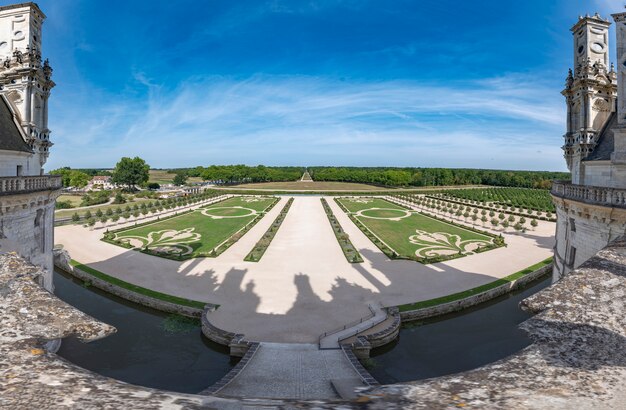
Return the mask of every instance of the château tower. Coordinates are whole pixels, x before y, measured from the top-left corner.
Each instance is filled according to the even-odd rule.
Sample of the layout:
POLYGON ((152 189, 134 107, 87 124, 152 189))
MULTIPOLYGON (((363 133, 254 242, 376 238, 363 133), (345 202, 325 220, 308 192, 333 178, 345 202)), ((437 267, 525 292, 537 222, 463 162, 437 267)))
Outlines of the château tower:
POLYGON ((0 7, 0 93, 6 97, 24 132, 26 142, 34 153, 34 166, 29 170, 28 175, 36 175, 43 174, 43 167, 48 157, 49 149, 52 144, 49 139, 50 133, 48 126, 48 100, 51 90, 55 84, 51 79, 52 69, 46 59, 42 64, 41 52, 42 36, 42 26, 45 16, 35 3, 23 3, 15 5, 0 7))
POLYGON ((577 184, 584 183, 584 173, 581 169, 581 163, 594 149, 597 145, 599 134, 615 107, 617 91, 617 76, 613 67, 609 67, 609 31, 610 21, 601 18, 597 13, 593 16, 580 17, 578 22, 571 28, 574 38, 574 72, 570 69, 566 82, 566 87, 562 93, 566 98, 567 108, 567 126, 565 136, 564 154, 568 167, 572 174, 572 183, 577 184))
POLYGON ((616 27, 616 68, 606 68, 609 63, 608 29, 611 23, 598 15, 581 17, 572 28, 574 39, 574 71, 570 70, 565 89, 562 93, 566 98, 568 112, 565 137, 564 154, 571 173, 571 181, 554 181, 551 192, 557 212, 556 241, 554 252, 554 276, 556 280, 582 264, 614 240, 626 233, 626 13, 612 14, 616 27))

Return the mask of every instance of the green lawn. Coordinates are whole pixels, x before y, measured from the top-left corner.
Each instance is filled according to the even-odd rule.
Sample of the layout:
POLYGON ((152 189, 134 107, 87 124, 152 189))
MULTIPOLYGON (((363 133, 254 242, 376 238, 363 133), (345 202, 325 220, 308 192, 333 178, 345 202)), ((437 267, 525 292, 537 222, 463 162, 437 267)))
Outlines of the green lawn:
MULTIPOLYGON (((233 243, 241 236, 240 230, 253 221, 258 220, 267 209, 278 200, 273 197, 234 197, 193 211, 176 217, 167 219, 150 224, 117 232, 112 242, 120 241, 136 248, 142 249, 161 256, 188 258, 203 256, 215 256, 220 253, 214 249, 229 240, 233 243)), ((218 251, 226 250, 222 245, 218 251)))
POLYGON ((348 210, 357 221, 361 223, 401 257, 419 260, 433 258, 458 256, 472 252, 481 247, 491 246, 493 241, 491 237, 441 221, 407 209, 380 198, 342 198, 338 201, 348 210))

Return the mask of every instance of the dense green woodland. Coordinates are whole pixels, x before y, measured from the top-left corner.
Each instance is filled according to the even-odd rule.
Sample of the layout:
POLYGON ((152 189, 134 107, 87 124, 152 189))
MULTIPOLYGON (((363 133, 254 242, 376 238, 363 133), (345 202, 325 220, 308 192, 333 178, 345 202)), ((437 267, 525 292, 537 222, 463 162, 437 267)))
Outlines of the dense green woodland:
POLYGON ((550 189, 552 180, 570 180, 570 173, 541 171, 515 171, 470 169, 432 168, 391 168, 387 167, 375 168, 341 167, 311 167, 307 169, 315 181, 335 181, 365 183, 386 186, 440 186, 463 185, 484 185, 550 189))
POLYGON ((189 177, 199 177, 207 181, 214 181, 219 183, 228 184, 255 182, 269 182, 292 181, 300 179, 305 169, 304 167, 269 167, 261 165, 252 167, 244 165, 213 165, 206 167, 198 166, 198 167, 186 169, 176 169, 170 171, 175 172, 185 171, 189 177))
MULTIPOLYGON (((541 171, 516 171, 473 169, 431 168, 356 167, 279 167, 235 165, 212 165, 207 167, 181 168, 167 170, 177 174, 200 178, 220 184, 293 181, 300 179, 306 169, 314 181, 334 181, 360 183, 397 187, 422 186, 484 185, 549 189, 553 180, 570 180, 570 173, 541 171)), ((91 175, 116 175, 115 170, 113 173, 96 169, 71 170, 67 167, 50 172, 63 175, 66 187, 71 182, 80 182, 79 186, 87 183, 91 175)))

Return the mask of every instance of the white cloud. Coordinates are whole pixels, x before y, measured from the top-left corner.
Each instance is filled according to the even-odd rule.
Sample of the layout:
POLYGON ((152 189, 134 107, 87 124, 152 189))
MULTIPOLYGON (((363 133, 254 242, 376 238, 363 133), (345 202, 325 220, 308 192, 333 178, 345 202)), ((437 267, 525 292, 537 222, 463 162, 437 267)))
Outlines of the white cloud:
POLYGON ((514 75, 469 83, 429 84, 412 81, 346 82, 324 78, 291 76, 256 76, 244 80, 216 77, 189 80, 169 91, 138 73, 134 76, 149 90, 142 100, 125 96, 106 97, 91 94, 95 107, 68 101, 50 121, 57 136, 51 157, 51 166, 110 166, 122 155, 141 155, 152 165, 160 167, 204 165, 215 163, 319 164, 447 166, 544 169, 564 169, 559 148, 564 118, 563 105, 559 93, 524 76, 514 75))

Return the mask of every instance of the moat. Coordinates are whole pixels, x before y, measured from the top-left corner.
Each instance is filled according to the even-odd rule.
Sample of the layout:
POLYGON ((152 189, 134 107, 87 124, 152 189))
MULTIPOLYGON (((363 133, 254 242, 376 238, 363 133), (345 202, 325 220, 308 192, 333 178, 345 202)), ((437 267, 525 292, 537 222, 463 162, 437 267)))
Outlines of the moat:
MULTIPOLYGON (((97 319, 117 327, 118 333, 87 345, 71 338, 64 340, 58 354, 68 360, 94 372, 133 384, 187 393, 196 393, 215 383, 237 363, 228 354, 228 349, 202 337, 199 324, 177 319, 170 315, 132 303, 85 285, 59 271, 54 274, 55 293, 58 297, 97 319)), ((517 325, 531 316, 518 308, 519 301, 549 285, 550 279, 544 279, 518 291, 466 311, 405 326, 397 342, 373 351, 369 370, 380 383, 389 383, 433 377, 468 370, 503 358, 529 345, 530 341, 517 325)))

